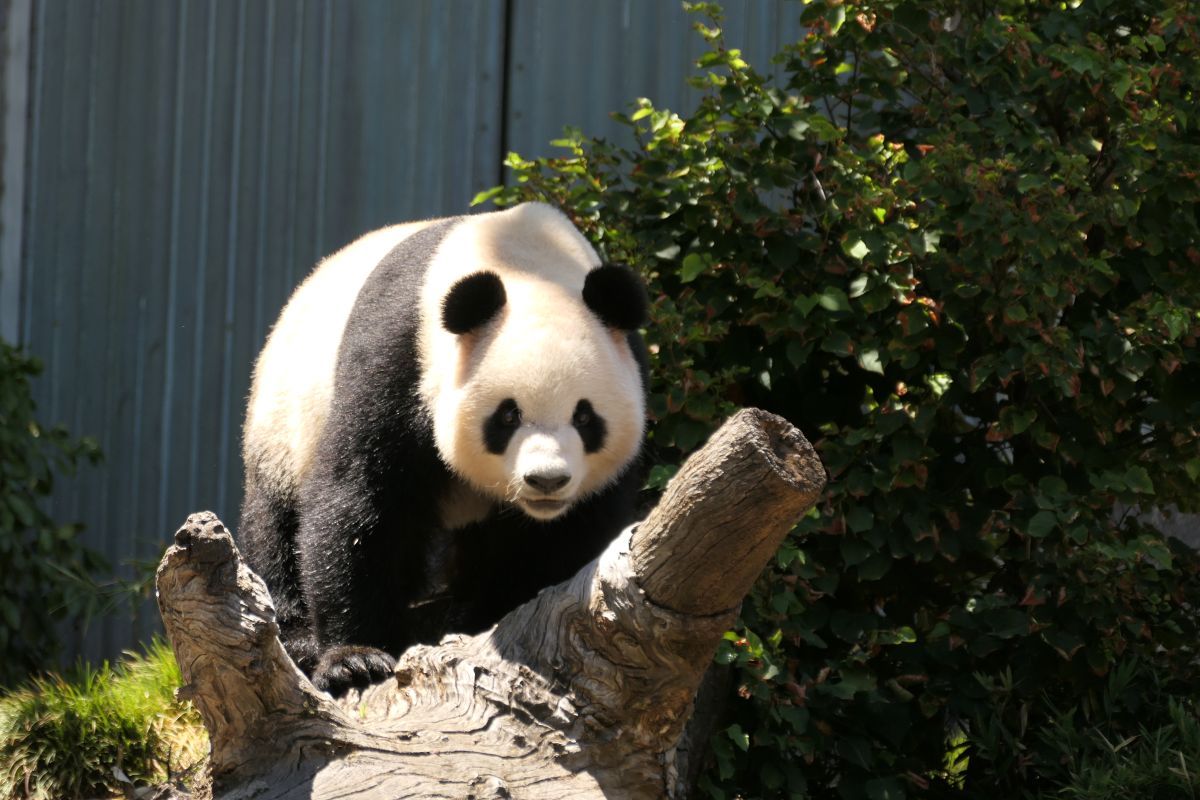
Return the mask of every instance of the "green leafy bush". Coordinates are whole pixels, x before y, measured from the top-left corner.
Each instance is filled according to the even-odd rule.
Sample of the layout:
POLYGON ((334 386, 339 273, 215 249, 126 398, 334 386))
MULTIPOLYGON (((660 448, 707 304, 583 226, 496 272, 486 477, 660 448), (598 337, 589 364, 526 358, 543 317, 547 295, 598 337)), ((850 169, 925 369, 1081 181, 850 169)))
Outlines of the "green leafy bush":
POLYGON ((81 667, 71 676, 48 675, 0 698, 0 800, 63 800, 119 794, 137 784, 157 783, 198 762, 207 752, 207 740, 199 716, 190 703, 176 701, 174 691, 181 683, 180 673, 169 645, 155 641, 143 655, 126 654, 126 660, 115 669, 81 667))
POLYGON ((49 516, 38 501, 51 493, 55 474, 70 474, 81 460, 98 461, 98 449, 92 440, 73 440, 62 428, 44 428, 35 418, 29 380, 41 370, 37 363, 0 339, 0 577, 0 686, 11 685, 34 670, 46 667, 58 649, 56 621, 67 615, 84 613, 94 602, 97 594, 89 576, 103 565, 100 558, 78 542, 79 525, 61 525, 49 516))
POLYGON ((695 82, 708 91, 694 112, 683 117, 642 100, 625 119, 637 140, 630 149, 569 133, 563 158, 508 160, 518 183, 480 195, 501 204, 539 197, 563 207, 610 258, 638 266, 652 290, 654 486, 735 407, 754 404, 784 415, 813 439, 832 478, 827 495, 779 553, 716 657, 739 670, 728 726, 712 741, 713 765, 701 783, 711 797, 1024 797, 1060 790, 1103 746, 1169 723, 1171 702, 1200 686, 1197 654, 1200 571, 1194 554, 1144 526, 1128 509, 1144 504, 1200 511, 1200 118, 1197 14, 1187 0, 1099 0, 1067 3, 815 0, 797 8, 810 34, 780 54, 781 79, 769 83, 721 39, 719 9, 700 3, 699 32, 711 43, 695 82))

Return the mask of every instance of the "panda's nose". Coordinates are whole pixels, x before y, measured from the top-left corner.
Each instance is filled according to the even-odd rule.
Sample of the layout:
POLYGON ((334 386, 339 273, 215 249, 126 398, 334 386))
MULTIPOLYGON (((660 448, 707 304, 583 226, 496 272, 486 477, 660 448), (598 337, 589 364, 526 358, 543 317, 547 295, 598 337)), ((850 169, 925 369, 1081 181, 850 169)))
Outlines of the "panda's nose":
POLYGON ((564 487, 570 481, 570 475, 562 472, 531 472, 525 474, 523 478, 526 484, 545 494, 550 494, 564 487))

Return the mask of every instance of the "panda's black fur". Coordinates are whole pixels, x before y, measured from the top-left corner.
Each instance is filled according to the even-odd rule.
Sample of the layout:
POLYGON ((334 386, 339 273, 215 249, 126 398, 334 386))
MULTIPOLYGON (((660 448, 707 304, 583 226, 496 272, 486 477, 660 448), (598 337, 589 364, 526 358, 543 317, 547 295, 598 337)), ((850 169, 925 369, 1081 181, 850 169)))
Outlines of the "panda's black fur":
MULTIPOLYGON (((387 676, 396 655, 415 642, 434 642, 447 632, 479 632, 543 588, 567 578, 600 553, 620 529, 632 521, 636 492, 643 478, 636 455, 616 478, 550 521, 537 521, 502 501, 483 519, 444 531, 440 504, 460 482, 438 452, 430 409, 419 391, 423 377, 418 342, 423 320, 419 292, 434 254, 450 232, 474 217, 437 221, 400 240, 369 273, 353 302, 337 351, 331 403, 307 474, 290 486, 279 478, 268 451, 246 425, 246 493, 239 533, 250 566, 264 578, 275 600, 284 646, 319 688, 335 693, 387 676)), ((645 395, 645 351, 636 329, 646 315, 644 291, 630 271, 606 265, 588 273, 580 305, 625 340, 636 364, 638 391, 645 395)), ((470 337, 498 321, 506 301, 503 281, 483 263, 453 286, 442 303, 440 325, 457 336, 470 337)), ((609 432, 586 398, 570 399, 584 453, 603 446, 609 432)), ((512 430, 485 431, 505 423, 490 419, 477 433, 491 453, 512 430)))

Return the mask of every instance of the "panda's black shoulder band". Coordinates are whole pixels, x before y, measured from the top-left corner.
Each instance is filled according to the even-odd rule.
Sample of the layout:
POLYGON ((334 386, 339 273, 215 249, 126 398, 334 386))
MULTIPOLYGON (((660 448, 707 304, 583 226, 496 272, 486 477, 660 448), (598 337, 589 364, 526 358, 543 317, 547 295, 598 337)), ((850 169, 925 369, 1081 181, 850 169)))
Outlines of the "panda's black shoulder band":
POLYGON ((449 332, 460 335, 475 329, 492 319, 506 303, 506 293, 501 279, 494 272, 482 271, 466 276, 455 283, 444 298, 442 305, 442 324, 449 332))
POLYGON ((606 264, 591 271, 586 276, 582 294, 585 304, 605 324, 621 331, 634 331, 646 323, 648 312, 648 301, 645 288, 639 276, 626 265, 606 264))

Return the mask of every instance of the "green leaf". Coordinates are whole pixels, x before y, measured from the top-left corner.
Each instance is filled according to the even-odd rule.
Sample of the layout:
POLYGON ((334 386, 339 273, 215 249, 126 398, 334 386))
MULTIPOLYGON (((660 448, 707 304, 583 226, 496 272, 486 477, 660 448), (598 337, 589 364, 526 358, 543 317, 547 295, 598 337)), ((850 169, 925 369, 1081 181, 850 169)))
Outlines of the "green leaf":
POLYGON ((799 258, 799 249, 795 243, 788 238, 772 243, 767 252, 768 259, 772 265, 782 270, 795 269, 799 258))
POLYGON ((836 330, 830 332, 822 341, 820 350, 840 356, 850 356, 853 350, 853 345, 849 335, 842 331, 836 330))
POLYGON ((1047 181, 1043 175, 1035 174, 1025 174, 1018 179, 1017 186, 1018 191, 1023 194, 1028 192, 1030 189, 1039 188, 1046 185, 1047 181))
POLYGON ((868 582, 877 581, 890 571, 893 565, 893 559, 885 553, 874 553, 864 562, 858 565, 857 570, 860 580, 868 582))
POLYGON ((843 562, 847 566, 853 566, 863 562, 874 552, 874 549, 865 543, 857 539, 850 537, 843 537, 839 543, 839 547, 843 562))
POLYGON ((925 378, 926 382, 934 396, 940 398, 953 384, 953 377, 948 373, 941 372, 930 375, 925 378))
POLYGON ((784 706, 779 709, 780 717, 787 722, 794 733, 803 733, 807 731, 810 716, 810 712, 806 709, 793 706, 784 706))
POLYGON ((857 260, 861 261, 865 256, 871 252, 869 248, 862 239, 854 239, 843 243, 843 251, 848 255, 857 260))
POLYGON ((875 688, 877 684, 876 677, 868 671, 860 669, 847 669, 842 672, 841 679, 835 683, 825 685, 826 690, 833 696, 843 700, 850 700, 856 693, 868 692, 875 688))
POLYGON ((985 620, 992 635, 1000 639, 1008 639, 1027 634, 1029 630, 1029 620, 1025 612, 1015 609, 998 609, 986 612, 981 615, 985 620))
POLYGON ((505 190, 505 186, 501 185, 478 192, 470 201, 471 206, 479 205, 495 197, 505 190))
POLYGON ((787 569, 793 561, 800 560, 803 564, 803 551, 786 543, 776 552, 776 565, 781 569, 787 569))
POLYGON ((693 281, 711 265, 711 256, 694 253, 689 253, 683 260, 679 271, 680 281, 683 283, 689 283, 693 281))
POLYGON ((864 350, 857 355, 858 362, 862 369, 882 375, 884 372, 883 367, 878 350, 864 350))
POLYGON ((649 472, 646 483, 646 488, 653 490, 659 490, 663 489, 679 468, 675 465, 663 465, 659 464, 652 467, 649 472))
POLYGON ((792 122, 788 129, 788 136, 793 139, 798 140, 803 140, 805 132, 810 128, 810 123, 804 119, 797 119, 792 122))
POLYGON ((848 528, 855 533, 861 533, 870 530, 874 524, 874 514, 868 509, 862 506, 856 506, 847 513, 845 518, 848 528))
POLYGON ((1037 417, 1037 412, 1033 408, 1021 409, 1014 406, 1008 406, 1000 411, 1000 426, 1003 431, 1011 435, 1018 435, 1027 430, 1037 417))
POLYGON ((1117 99, 1122 100, 1128 92, 1132 84, 1132 75, 1127 71, 1119 74, 1110 82, 1113 92, 1117 99))
POLYGON ((1071 660, 1077 651, 1083 647, 1085 643, 1081 637, 1061 629, 1051 628, 1041 632, 1041 638, 1055 650, 1063 660, 1071 660))
POLYGON ((13 493, 7 495, 6 499, 9 507, 12 511, 21 525, 25 528, 34 528, 36 523, 35 514, 32 506, 28 504, 24 497, 18 494, 13 493))
POLYGON ((764 786, 773 791, 780 789, 784 784, 785 780, 785 776, 781 769, 773 763, 767 761, 760 769, 760 778, 764 786))
POLYGON ((1058 524, 1057 515, 1052 511, 1044 510, 1036 513, 1029 522, 1026 528, 1028 535, 1034 538, 1043 538, 1053 531, 1058 524))
POLYGON ((786 356, 789 362, 793 367, 797 368, 805 363, 811 350, 811 345, 803 345, 799 341, 793 340, 788 342, 785 351, 786 356))
POLYGON ((844 6, 839 4, 832 9, 826 14, 826 18, 829 23, 831 33, 836 35, 839 31, 844 23, 846 18, 846 10, 844 6))
POLYGON ((926 231, 922 233, 922 249, 920 254, 925 255, 933 254, 938 252, 941 235, 939 231, 926 231))
POLYGON ((800 295, 794 300, 794 305, 800 313, 802 317, 806 317, 821 301, 821 297, 818 295, 809 296, 805 295, 800 295))
POLYGON ((837 312, 850 310, 849 300, 845 292, 839 288, 835 287, 828 287, 824 291, 818 298, 818 302, 825 310, 837 312))
POLYGON ((1134 465, 1127 469, 1124 476, 1125 482, 1129 489, 1135 492, 1143 494, 1155 494, 1154 486, 1149 474, 1145 467, 1138 465, 1134 465))
POLYGON ((737 747, 743 751, 748 751, 750 742, 748 733, 744 732, 740 725, 735 723, 726 729, 726 733, 729 738, 737 747))

